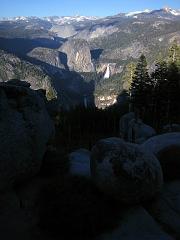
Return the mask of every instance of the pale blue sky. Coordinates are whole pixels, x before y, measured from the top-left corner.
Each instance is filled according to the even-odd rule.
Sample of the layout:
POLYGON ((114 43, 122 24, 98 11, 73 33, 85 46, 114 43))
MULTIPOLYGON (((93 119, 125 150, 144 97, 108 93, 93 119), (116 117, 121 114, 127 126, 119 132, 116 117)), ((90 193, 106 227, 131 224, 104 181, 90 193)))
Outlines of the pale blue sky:
POLYGON ((56 15, 60 16, 75 15, 77 14, 82 15, 104 16, 116 14, 120 12, 126 12, 138 10, 142 10, 147 8, 152 9, 158 9, 167 6, 178 9, 180 8, 180 0, 121 0, 0 0, 0 17, 15 16, 51 16, 56 15))

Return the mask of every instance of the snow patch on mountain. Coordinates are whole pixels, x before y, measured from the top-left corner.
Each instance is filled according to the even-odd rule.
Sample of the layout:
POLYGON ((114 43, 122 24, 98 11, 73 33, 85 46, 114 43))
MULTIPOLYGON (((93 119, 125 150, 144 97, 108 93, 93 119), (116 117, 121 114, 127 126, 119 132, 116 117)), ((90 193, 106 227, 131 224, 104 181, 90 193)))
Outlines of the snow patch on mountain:
MULTIPOLYGON (((14 17, 0 18, 0 21, 23 21, 40 20, 44 20, 49 22, 53 24, 60 25, 70 24, 77 23, 82 23, 86 21, 94 21, 102 18, 101 17, 91 16, 84 16, 77 15, 73 16, 55 16, 41 17, 43 18, 32 16, 20 16, 14 17)), ((169 14, 176 17, 180 16, 180 9, 174 9, 167 7, 157 10, 152 10, 146 9, 142 11, 135 11, 127 13, 121 13, 117 15, 124 17, 122 16, 137 18, 139 14, 150 14, 157 13, 161 15, 161 14, 165 15, 164 14, 170 15, 169 14)), ((105 19, 102 21, 106 21, 110 18, 109 17, 101 19, 105 19)))
POLYGON ((68 24, 70 24, 74 22, 92 21, 99 19, 98 17, 90 16, 81 16, 77 15, 75 16, 71 16, 55 17, 44 17, 44 19, 50 22, 52 22, 59 25, 68 24))
POLYGON ((15 17, 4 17, 0 18, 0 21, 15 21, 13 22, 20 21, 26 21, 27 22, 31 20, 36 20, 41 18, 39 18, 34 16, 30 17, 32 16, 29 17, 23 16, 19 16, 15 17))
POLYGON ((164 8, 164 9, 166 12, 176 16, 180 16, 180 10, 176 10, 169 8, 164 8))
POLYGON ((130 17, 138 14, 145 13, 149 13, 153 10, 146 9, 142 11, 128 12, 130 13, 125 14, 125 16, 130 17))
POLYGON ((92 21, 99 19, 99 17, 91 16, 81 16, 77 15, 75 16, 53 16, 38 18, 40 17, 30 17, 20 16, 14 17, 0 18, 0 21, 28 21, 36 19, 37 20, 45 20, 52 23, 60 25, 66 24, 70 24, 74 22, 92 21))
POLYGON ((152 10, 146 9, 142 11, 138 11, 130 12, 125 14, 126 17, 131 17, 138 18, 136 17, 140 14, 146 13, 147 14, 157 12, 161 12, 169 14, 176 16, 180 16, 180 9, 176 10, 168 7, 164 7, 166 8, 163 8, 159 10, 152 10))

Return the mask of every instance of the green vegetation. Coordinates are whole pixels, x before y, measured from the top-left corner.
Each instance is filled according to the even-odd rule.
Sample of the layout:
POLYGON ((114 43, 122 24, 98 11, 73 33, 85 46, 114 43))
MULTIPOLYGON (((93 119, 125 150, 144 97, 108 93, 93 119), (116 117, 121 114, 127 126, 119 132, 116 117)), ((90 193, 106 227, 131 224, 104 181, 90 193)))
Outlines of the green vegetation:
POLYGON ((141 111, 141 115, 143 115, 146 110, 149 106, 149 102, 150 102, 149 98, 151 97, 151 88, 153 85, 152 80, 149 76, 147 67, 147 63, 146 59, 144 55, 141 55, 138 62, 134 73, 134 77, 132 78, 131 89, 130 88, 132 103, 133 101, 134 110, 136 111, 140 110, 141 111))
POLYGON ((180 44, 179 46, 176 40, 175 40, 171 47, 169 49, 168 62, 169 64, 174 63, 179 67, 180 67, 180 44))
POLYGON ((126 68, 124 74, 122 78, 123 84, 123 89, 127 90, 129 93, 131 85, 131 84, 135 75, 136 64, 134 62, 130 62, 130 63, 126 65, 126 68))
POLYGON ((51 86, 50 86, 48 91, 46 91, 46 97, 48 101, 52 100, 56 98, 56 93, 55 89, 51 86))
POLYGON ((123 90, 122 77, 122 73, 119 73, 114 75, 108 79, 103 79, 101 78, 97 83, 96 81, 95 91, 95 95, 100 96, 98 95, 103 95, 107 93, 109 95, 114 94, 118 94, 123 90))
POLYGON ((147 68, 146 58, 142 55, 140 58, 135 71, 135 75, 132 82, 131 87, 131 100, 133 104, 134 109, 140 117, 158 130, 166 124, 179 123, 180 119, 180 76, 179 55, 180 57, 179 46, 175 43, 170 47, 168 59, 167 61, 159 60, 156 64, 156 66, 150 77, 147 68))

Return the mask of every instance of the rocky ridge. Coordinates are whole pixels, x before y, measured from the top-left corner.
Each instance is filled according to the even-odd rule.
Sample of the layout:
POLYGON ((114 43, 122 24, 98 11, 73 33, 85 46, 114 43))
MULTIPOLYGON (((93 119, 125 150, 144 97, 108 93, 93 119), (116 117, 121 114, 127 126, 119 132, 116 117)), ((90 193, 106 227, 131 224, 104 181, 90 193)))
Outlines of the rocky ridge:
POLYGON ((21 59, 14 55, 7 53, 3 51, 0 51, 0 81, 3 82, 8 80, 15 79, 25 80, 30 83, 31 87, 34 89, 42 89, 46 90, 46 94, 48 99, 51 99, 56 97, 56 93, 53 87, 53 84, 51 79, 46 72, 45 74, 44 70, 39 66, 37 66, 21 59))
MULTIPOLYGON (((11 47, 19 38, 28 40, 30 51, 20 52, 21 48, 17 52, 25 58, 29 55, 32 64, 45 67, 49 74, 55 75, 60 72, 61 76, 57 75, 62 79, 72 78, 72 75, 64 77, 63 70, 72 71, 90 73, 97 73, 98 77, 96 80, 93 74, 89 77, 89 81, 95 81, 95 99, 99 108, 103 108, 113 103, 115 99, 108 101, 106 96, 114 95, 118 95, 123 89, 122 77, 129 62, 136 62, 139 56, 143 53, 146 55, 150 69, 154 66, 154 63, 161 53, 165 59, 167 55, 167 50, 169 46, 175 39, 180 43, 179 24, 179 10, 175 10, 167 8, 156 10, 139 12, 126 14, 122 13, 112 16, 101 18, 83 17, 79 16, 73 17, 49 17, 40 19, 36 17, 19 17, 15 19, 6 19, 6 21, 0 21, 0 41, 2 50, 13 50, 11 47), (110 66, 110 75, 107 81, 103 81, 104 72, 109 64, 110 66), (61 56, 58 59, 59 52, 62 52, 61 56), (10 47, 7 45, 10 40, 10 47), (7 43, 3 39, 8 39, 7 43), (106 99, 101 101, 100 99, 106 99)), ((75 82, 70 87, 72 90, 76 84, 75 82)), ((1 76, 5 73, 2 71, 1 76)))

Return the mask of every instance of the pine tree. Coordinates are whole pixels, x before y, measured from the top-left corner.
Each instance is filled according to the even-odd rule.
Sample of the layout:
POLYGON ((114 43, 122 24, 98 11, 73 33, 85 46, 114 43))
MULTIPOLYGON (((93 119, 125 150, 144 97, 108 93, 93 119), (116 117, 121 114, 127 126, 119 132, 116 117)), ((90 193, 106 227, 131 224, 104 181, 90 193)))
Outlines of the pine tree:
POLYGON ((167 121, 170 123, 176 122, 180 120, 180 70, 178 67, 178 66, 175 61, 174 63, 169 64, 168 70, 167 89, 167 97, 168 101, 167 112, 167 121))
POLYGON ((166 62, 162 60, 159 60, 156 64, 156 66, 154 71, 151 75, 151 78, 154 86, 153 93, 153 108, 152 112, 153 116, 153 125, 157 128, 155 129, 159 129, 162 124, 163 126, 164 121, 167 111, 167 85, 168 71, 168 67, 166 62))
POLYGON ((157 63, 154 71, 151 76, 154 83, 154 89, 153 100, 154 106, 153 111, 154 115, 154 125, 156 126, 157 130, 165 124, 169 124, 177 122, 180 120, 180 62, 179 60, 180 56, 179 47, 175 42, 170 48, 167 62, 161 60, 157 63))
POLYGON ((145 110, 149 107, 150 107, 152 100, 152 92, 153 84, 151 78, 150 78, 148 73, 146 57, 143 55, 141 55, 137 64, 134 75, 133 80, 131 84, 131 90, 130 88, 131 94, 131 99, 134 107, 134 111, 138 113, 143 119, 147 111, 145 110))
POLYGON ((179 46, 176 40, 175 40, 170 48, 169 47, 168 62, 169 64, 174 63, 176 63, 177 66, 180 67, 180 44, 179 46))
POLYGON ((169 49, 168 62, 168 73, 167 94, 168 102, 167 117, 167 121, 170 123, 177 121, 180 121, 180 46, 177 42, 176 40, 175 40, 172 45, 169 49))
POLYGON ((122 79, 123 85, 123 89, 127 91, 129 93, 131 86, 131 84, 133 80, 136 68, 136 64, 133 62, 129 63, 126 67, 125 72, 122 79))

